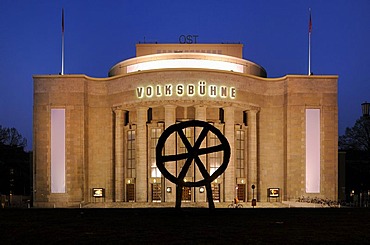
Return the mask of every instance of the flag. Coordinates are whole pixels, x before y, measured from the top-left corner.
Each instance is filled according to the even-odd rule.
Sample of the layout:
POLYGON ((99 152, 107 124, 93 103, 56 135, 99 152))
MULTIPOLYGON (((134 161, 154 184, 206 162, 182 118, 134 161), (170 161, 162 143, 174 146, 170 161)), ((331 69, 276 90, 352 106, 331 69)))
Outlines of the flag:
POLYGON ((59 74, 64 75, 64 8, 62 8, 62 16, 61 23, 62 21, 61 25, 62 31, 61 35, 62 41, 61 50, 62 48, 61 57, 62 55, 61 73, 59 74))
POLYGON ((311 12, 311 8, 310 10, 309 23, 309 33, 313 32, 312 31, 312 23, 311 12))
POLYGON ((311 41, 312 25, 311 8, 309 8, 309 18, 308 35, 308 75, 312 75, 311 68, 311 41))
POLYGON ((62 7, 62 33, 64 33, 64 10, 62 7))

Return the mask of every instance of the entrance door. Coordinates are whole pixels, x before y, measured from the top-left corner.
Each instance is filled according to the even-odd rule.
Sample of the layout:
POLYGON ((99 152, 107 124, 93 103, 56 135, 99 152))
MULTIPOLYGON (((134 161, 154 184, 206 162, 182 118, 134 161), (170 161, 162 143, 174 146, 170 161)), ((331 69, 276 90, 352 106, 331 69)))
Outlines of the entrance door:
POLYGON ((129 202, 134 202, 135 200, 135 189, 134 184, 126 184, 126 201, 129 202))
POLYGON ((189 202, 191 201, 191 187, 183 187, 182 190, 182 201, 189 202))
POLYGON ((246 188, 245 186, 247 185, 243 184, 238 184, 237 195, 239 201, 243 201, 244 203, 246 194, 245 192, 246 188))
POLYGON ((213 199, 214 201, 218 201, 219 203, 220 199, 220 184, 214 183, 212 183, 211 186, 213 199))
POLYGON ((161 184, 159 183, 155 183, 151 184, 152 186, 152 202, 161 202, 161 184))

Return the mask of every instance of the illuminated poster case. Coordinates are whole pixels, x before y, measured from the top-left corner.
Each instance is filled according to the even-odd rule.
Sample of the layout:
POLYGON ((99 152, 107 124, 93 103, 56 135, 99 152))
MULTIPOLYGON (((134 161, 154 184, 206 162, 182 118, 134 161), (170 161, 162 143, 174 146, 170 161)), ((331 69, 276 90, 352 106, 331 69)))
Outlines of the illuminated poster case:
POLYGON ((94 188, 93 187, 92 192, 93 197, 98 198, 104 198, 105 196, 105 189, 103 188, 94 188))

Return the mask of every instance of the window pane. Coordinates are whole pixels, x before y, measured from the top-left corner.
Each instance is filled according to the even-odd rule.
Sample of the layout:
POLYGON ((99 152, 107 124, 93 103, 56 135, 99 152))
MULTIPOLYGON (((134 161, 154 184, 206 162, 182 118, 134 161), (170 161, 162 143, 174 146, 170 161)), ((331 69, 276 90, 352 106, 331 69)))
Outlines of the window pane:
POLYGON ((133 130, 129 130, 127 133, 127 141, 128 139, 127 146, 127 177, 132 178, 136 177, 135 176, 136 159, 135 158, 135 131, 133 130))
POLYGON ((150 134, 151 135, 150 142, 151 142, 149 147, 151 148, 149 150, 150 154, 151 170, 151 177, 161 177, 161 174, 159 170, 156 165, 156 146, 158 142, 158 140, 162 131, 162 129, 160 128, 152 128, 150 134))
POLYGON ((244 174, 244 163, 245 165, 244 158, 245 151, 244 142, 244 131, 242 130, 237 130, 236 133, 236 140, 235 144, 236 150, 235 148, 236 158, 236 177, 245 177, 244 174))

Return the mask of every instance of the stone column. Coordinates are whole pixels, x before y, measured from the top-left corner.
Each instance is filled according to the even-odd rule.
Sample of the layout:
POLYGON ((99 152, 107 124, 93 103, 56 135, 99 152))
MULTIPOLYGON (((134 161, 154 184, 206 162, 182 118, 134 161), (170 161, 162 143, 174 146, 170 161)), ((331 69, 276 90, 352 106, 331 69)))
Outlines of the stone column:
POLYGON ((147 161, 147 132, 146 128, 147 114, 147 107, 138 107, 137 110, 137 118, 136 141, 136 177, 135 181, 136 189, 136 202, 147 202, 147 192, 148 194, 147 187, 147 170, 148 166, 147 161))
POLYGON ((235 153, 234 155, 235 135, 234 108, 232 107, 225 107, 224 110, 225 132, 225 136, 228 141, 230 145, 231 152, 230 157, 230 161, 226 170, 224 174, 225 176, 225 197, 224 197, 226 202, 232 202, 236 195, 236 191, 235 186, 236 186, 235 163, 235 153))
POLYGON ((257 138, 257 115, 258 111, 256 110, 251 110, 249 111, 248 112, 248 134, 249 138, 248 141, 248 169, 247 173, 248 177, 247 184, 248 182, 247 191, 248 195, 247 199, 248 201, 252 200, 252 191, 251 186, 255 184, 256 187, 254 191, 254 196, 256 200, 259 189, 257 181, 258 180, 257 175, 258 177, 257 168, 257 143, 258 145, 257 138))
MULTIPOLYGON (((164 106, 165 112, 165 129, 166 129, 170 126, 176 123, 176 106, 174 105, 166 105, 164 106)), ((176 134, 173 134, 166 140, 165 145, 165 155, 175 155, 176 153, 176 134)), ((165 193, 165 202, 175 202, 176 198, 176 185, 166 179, 165 182, 165 187, 163 191, 166 191, 167 187, 171 187, 172 191, 171 193, 165 193)), ((176 176, 176 163, 175 161, 173 162, 166 162, 165 165, 167 169, 172 175, 176 176)))
MULTIPOLYGON (((206 121, 207 109, 207 107, 203 105, 196 105, 195 108, 195 119, 198 120, 202 121, 206 121)), ((199 191, 199 187, 195 187, 197 188, 194 188, 194 201, 199 202, 205 202, 206 200, 206 194, 205 192, 201 193, 199 191)), ((204 179, 204 178, 199 170, 199 168, 195 165, 195 175, 193 181, 198 181, 204 179)), ((202 129, 197 127, 194 136, 195 134, 194 144, 198 138, 200 134, 202 129)), ((205 166, 207 168, 206 164, 207 162, 207 157, 208 156, 204 155, 199 157, 202 162, 205 166)), ((205 138, 202 142, 200 146, 200 148, 206 148, 207 144, 206 145, 207 138, 205 138)))
POLYGON ((120 108, 116 108, 114 109, 115 117, 115 146, 114 144, 115 150, 115 201, 118 202, 122 202, 124 199, 123 191, 124 185, 124 175, 123 154, 123 127, 124 113, 122 109, 120 108))

